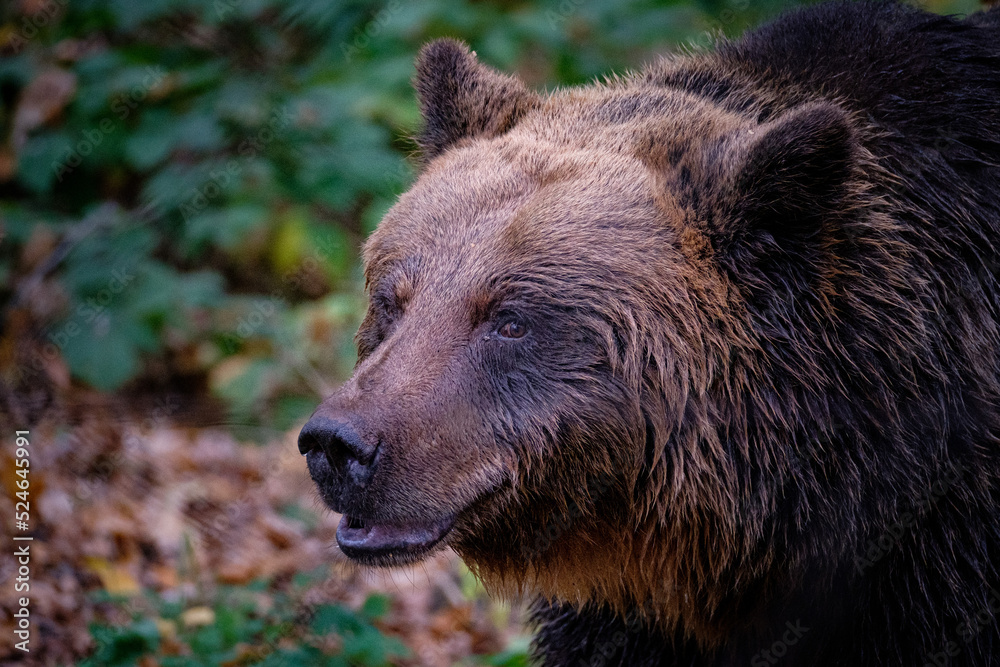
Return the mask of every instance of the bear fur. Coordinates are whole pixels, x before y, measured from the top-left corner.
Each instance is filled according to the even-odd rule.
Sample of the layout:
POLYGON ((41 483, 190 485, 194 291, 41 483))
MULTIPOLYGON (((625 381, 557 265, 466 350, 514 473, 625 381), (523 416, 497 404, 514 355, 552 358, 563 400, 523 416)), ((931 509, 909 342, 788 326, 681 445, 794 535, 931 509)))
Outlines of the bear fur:
POLYGON ((319 407, 299 440, 325 503, 345 515, 337 534, 342 550, 360 563, 383 566, 412 562, 443 546, 452 546, 496 594, 535 597, 536 656, 542 665, 989 665, 1000 652, 1000 10, 957 20, 893 3, 834 3, 801 10, 710 52, 668 57, 635 74, 543 95, 481 64, 463 44, 445 39, 426 46, 418 59, 416 85, 425 122, 420 178, 387 215, 364 249, 370 307, 358 334, 359 361, 353 377, 319 407))

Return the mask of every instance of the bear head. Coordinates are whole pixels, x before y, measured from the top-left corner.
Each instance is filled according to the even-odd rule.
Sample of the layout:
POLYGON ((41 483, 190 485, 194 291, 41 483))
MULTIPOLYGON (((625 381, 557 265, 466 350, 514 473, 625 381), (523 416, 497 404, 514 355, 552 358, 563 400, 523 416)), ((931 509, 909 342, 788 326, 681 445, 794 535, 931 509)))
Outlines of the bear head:
POLYGON ((542 95, 484 65, 458 41, 440 40, 425 47, 418 59, 416 85, 424 121, 421 174, 380 223, 363 250, 370 304, 357 336, 359 357, 353 378, 320 405, 298 442, 325 503, 344 515, 336 536, 343 552, 363 565, 410 564, 446 545, 454 548, 491 588, 503 592, 530 590, 561 599, 621 602, 651 595, 702 608, 771 567, 779 557, 770 542, 797 510, 779 507, 796 453, 756 449, 746 425, 747 392, 753 392, 758 412, 777 399, 755 383, 765 372, 756 313, 788 306, 806 289, 821 303, 837 247, 850 243, 835 220, 850 214, 862 189, 858 166, 865 160, 851 116, 833 102, 780 105, 764 98, 749 111, 639 77, 542 95))

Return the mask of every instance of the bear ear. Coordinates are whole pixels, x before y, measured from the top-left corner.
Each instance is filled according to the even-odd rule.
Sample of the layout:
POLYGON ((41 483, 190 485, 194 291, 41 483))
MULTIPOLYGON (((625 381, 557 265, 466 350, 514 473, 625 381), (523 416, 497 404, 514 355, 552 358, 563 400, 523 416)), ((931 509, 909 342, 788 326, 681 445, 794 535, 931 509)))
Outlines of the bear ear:
POLYGON ((480 63, 464 43, 449 39, 439 39, 425 46, 417 57, 415 84, 425 128, 418 139, 425 161, 435 157, 462 138, 471 137, 493 137, 502 134, 514 126, 524 113, 538 105, 540 98, 516 78, 502 74, 480 63))
POLYGON ((821 231, 822 223, 848 207, 852 191, 851 182, 857 168, 859 145, 847 112, 834 104, 823 102, 803 105, 753 129, 741 132, 738 138, 730 138, 737 148, 726 150, 728 166, 727 210, 723 217, 731 226, 726 236, 751 236, 768 233, 777 245, 815 237, 821 231))

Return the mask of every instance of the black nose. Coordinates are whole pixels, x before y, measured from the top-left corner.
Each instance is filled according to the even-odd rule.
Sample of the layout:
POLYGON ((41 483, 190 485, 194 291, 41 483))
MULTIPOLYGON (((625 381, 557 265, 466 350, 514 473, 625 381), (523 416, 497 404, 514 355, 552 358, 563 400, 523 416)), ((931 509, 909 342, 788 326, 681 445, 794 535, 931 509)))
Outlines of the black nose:
POLYGON ((357 468, 367 468, 373 461, 378 443, 365 441, 349 422, 325 417, 313 417, 303 426, 298 439, 299 452, 304 455, 315 450, 323 451, 333 470, 360 472, 357 468))

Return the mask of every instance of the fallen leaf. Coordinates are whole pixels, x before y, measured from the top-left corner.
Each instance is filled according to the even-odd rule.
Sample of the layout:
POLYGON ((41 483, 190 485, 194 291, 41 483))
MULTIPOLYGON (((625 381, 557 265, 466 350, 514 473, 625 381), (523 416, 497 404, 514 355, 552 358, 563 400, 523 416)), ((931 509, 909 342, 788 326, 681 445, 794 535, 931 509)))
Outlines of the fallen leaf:
POLYGON ((181 615, 181 620, 185 627, 189 628, 203 626, 212 625, 215 621, 215 616, 214 612, 210 607, 204 606, 200 606, 187 609, 181 615))
POLYGON ((140 590, 138 583, 129 571, 123 566, 114 564, 103 558, 95 557, 84 558, 86 567, 100 578, 103 587, 110 595, 131 596, 137 594, 140 590))
POLYGON ((77 80, 73 73, 59 68, 50 68, 43 71, 30 82, 23 90, 14 115, 11 137, 13 147, 18 153, 26 142, 30 132, 39 127, 54 120, 63 109, 75 96, 77 80))
POLYGON ((176 638, 177 632, 177 625, 175 621, 156 617, 154 621, 162 641, 163 640, 172 639, 176 638))

